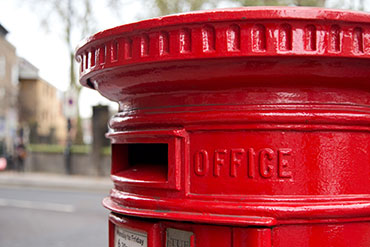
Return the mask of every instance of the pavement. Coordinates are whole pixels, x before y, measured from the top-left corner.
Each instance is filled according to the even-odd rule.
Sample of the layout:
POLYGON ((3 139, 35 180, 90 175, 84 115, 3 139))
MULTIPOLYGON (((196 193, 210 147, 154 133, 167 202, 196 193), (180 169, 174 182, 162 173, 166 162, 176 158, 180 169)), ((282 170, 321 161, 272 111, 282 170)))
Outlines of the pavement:
MULTIPOLYGON (((109 211, 100 204, 104 197, 108 196, 108 192, 85 191, 45 188, 23 187, 0 186, 0 247, 41 247, 45 246, 50 247, 101 247, 108 246, 108 219, 109 211)), ((29 174, 33 177, 41 177, 34 174, 29 174)))
POLYGON ((57 189, 68 190, 90 191, 101 192, 109 192, 110 189, 114 187, 110 177, 93 177, 73 175, 65 175, 45 173, 39 173, 25 172, 23 173, 11 171, 0 171, 0 186, 28 187, 57 189))

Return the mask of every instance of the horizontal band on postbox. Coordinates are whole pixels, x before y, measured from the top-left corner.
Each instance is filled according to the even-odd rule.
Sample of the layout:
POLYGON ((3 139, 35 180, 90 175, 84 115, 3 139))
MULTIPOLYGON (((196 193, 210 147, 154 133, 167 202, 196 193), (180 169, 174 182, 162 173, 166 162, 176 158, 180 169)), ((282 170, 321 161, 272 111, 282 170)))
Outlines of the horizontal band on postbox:
MULTIPOLYGON (((239 225, 246 226, 250 225, 259 226, 269 226, 293 224, 330 223, 353 222, 358 222, 369 221, 370 205, 370 199, 366 202, 362 201, 341 202, 331 203, 301 203, 298 205, 295 203, 280 202, 270 203, 263 202, 247 203, 222 203, 218 202, 211 203, 208 201, 190 201, 186 202, 188 211, 184 210, 180 211, 169 209, 170 205, 178 203, 174 201, 163 201, 159 204, 157 200, 150 201, 158 206, 156 210, 152 209, 148 206, 133 207, 127 206, 117 203, 114 197, 108 198, 103 199, 103 205, 110 210, 114 212, 126 215, 148 218, 157 218, 171 220, 195 222, 228 225, 239 225), (201 207, 211 209, 204 213, 201 207)), ((140 200, 140 196, 131 198, 125 197, 125 200, 140 200)), ((143 204, 148 203, 148 199, 142 199, 143 204)))
POLYGON ((210 128, 206 125, 201 129, 194 129, 187 131, 183 129, 159 129, 112 132, 108 134, 112 141, 112 177, 117 187, 138 194, 166 197, 184 197, 184 195, 219 198, 223 195, 230 198, 234 197, 246 199, 252 195, 272 196, 309 195, 330 197, 352 195, 370 195, 370 185, 368 174, 363 171, 368 169, 369 159, 367 152, 370 145, 368 141, 370 135, 368 131, 342 129, 337 131, 320 130, 298 130, 264 129, 234 128, 224 129, 210 128), (178 191, 169 192, 164 189, 174 189, 178 191), (338 142, 343 143, 338 147, 338 142), (142 156, 147 156, 143 161, 142 156), (160 153, 155 154, 152 150, 160 153))
POLYGON ((210 105, 188 106, 170 106, 164 109, 160 108, 138 110, 119 113, 112 117, 110 121, 110 127, 112 130, 109 135, 122 130, 133 130, 142 128, 144 132, 146 128, 154 128, 163 127, 168 128, 180 126, 185 126, 188 131, 210 129, 215 130, 248 129, 260 129, 305 131, 310 130, 337 130, 370 131, 370 106, 365 106, 329 104, 325 105, 304 104, 298 105, 296 104, 284 105, 252 105, 248 106, 240 105, 224 105, 214 106, 210 105))

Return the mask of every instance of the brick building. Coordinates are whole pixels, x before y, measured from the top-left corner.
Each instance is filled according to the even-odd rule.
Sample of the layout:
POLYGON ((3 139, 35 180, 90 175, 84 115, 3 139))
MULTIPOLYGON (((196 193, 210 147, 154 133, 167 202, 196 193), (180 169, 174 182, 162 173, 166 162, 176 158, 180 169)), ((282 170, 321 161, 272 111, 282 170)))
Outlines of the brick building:
POLYGON ((46 81, 39 77, 38 69, 25 59, 21 58, 19 60, 19 94, 18 98, 19 106, 19 122, 22 128, 28 132, 29 140, 30 143, 65 144, 67 132, 66 119, 63 113, 62 95, 57 89, 46 81))

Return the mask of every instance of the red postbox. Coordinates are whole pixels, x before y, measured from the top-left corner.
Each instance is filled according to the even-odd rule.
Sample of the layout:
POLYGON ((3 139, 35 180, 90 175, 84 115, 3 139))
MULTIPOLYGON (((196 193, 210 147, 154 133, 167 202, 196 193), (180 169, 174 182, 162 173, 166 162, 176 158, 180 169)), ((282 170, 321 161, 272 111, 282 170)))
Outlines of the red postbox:
POLYGON ((77 57, 81 65, 81 84, 97 90, 109 99, 120 103, 119 113, 110 120, 110 131, 107 135, 112 141, 112 177, 115 186, 103 203, 111 211, 109 247, 260 247, 323 246, 330 247, 370 247, 370 15, 365 13, 311 8, 277 8, 265 7, 226 9, 167 16, 113 28, 94 35, 78 48, 77 57))

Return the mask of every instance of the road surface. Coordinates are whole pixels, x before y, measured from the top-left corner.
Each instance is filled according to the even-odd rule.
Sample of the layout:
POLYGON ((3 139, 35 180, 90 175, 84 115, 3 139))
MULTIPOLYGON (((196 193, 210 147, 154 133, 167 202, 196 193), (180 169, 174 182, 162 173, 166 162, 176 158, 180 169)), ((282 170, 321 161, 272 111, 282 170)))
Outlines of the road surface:
POLYGON ((108 247, 108 225, 107 221, 109 212, 101 206, 101 200, 107 195, 103 193, 42 189, 30 188, 0 187, 0 246, 5 247, 108 247))

